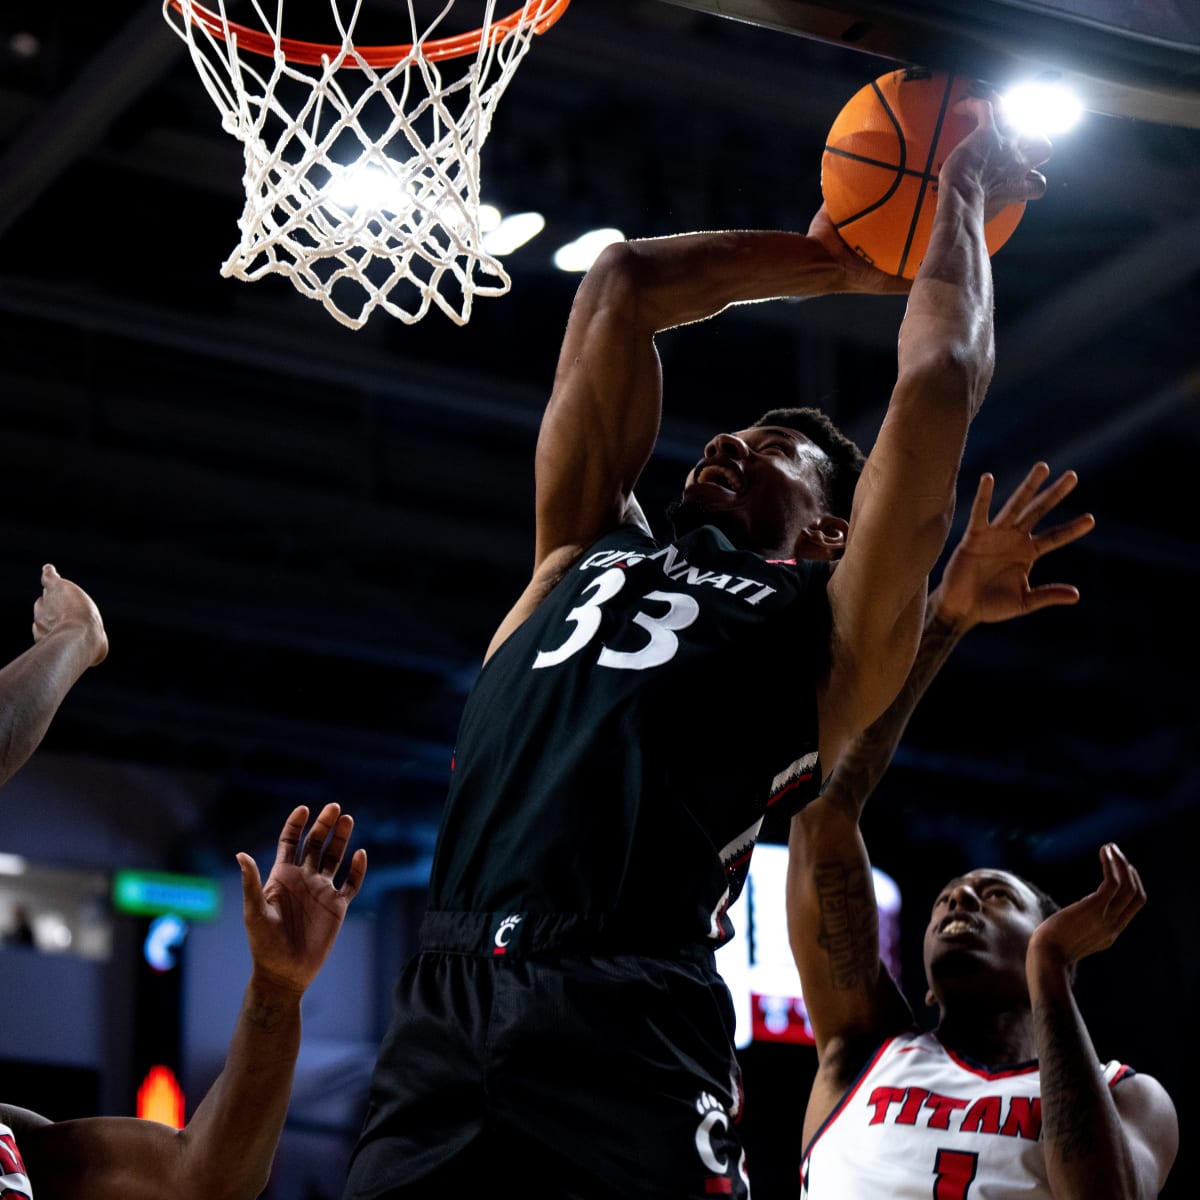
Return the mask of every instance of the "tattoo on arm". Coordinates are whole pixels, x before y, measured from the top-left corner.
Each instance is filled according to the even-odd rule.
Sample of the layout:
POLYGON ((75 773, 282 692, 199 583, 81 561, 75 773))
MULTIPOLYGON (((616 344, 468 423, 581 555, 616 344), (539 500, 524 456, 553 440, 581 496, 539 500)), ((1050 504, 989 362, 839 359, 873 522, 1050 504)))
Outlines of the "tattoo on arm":
POLYGON ((842 862, 817 864, 814 874, 820 913, 820 930, 818 941, 828 957, 830 982, 836 990, 851 990, 863 986, 869 976, 878 967, 878 935, 877 912, 870 872, 857 865, 849 868, 842 862))
POLYGON ((893 702, 875 722, 854 739, 838 760, 826 793, 832 801, 847 809, 857 817, 889 766, 900 739, 917 704, 961 637, 962 632, 944 621, 931 610, 927 612, 925 625, 914 663, 904 684, 893 702))
POLYGON ((1039 1058, 1044 1138, 1055 1145, 1058 1154, 1064 1163, 1088 1157, 1096 1152, 1098 1123, 1095 1112, 1096 1088, 1104 1085, 1086 1032, 1081 1039, 1077 1016, 1071 1006, 1037 1003, 1033 1012, 1039 1058))

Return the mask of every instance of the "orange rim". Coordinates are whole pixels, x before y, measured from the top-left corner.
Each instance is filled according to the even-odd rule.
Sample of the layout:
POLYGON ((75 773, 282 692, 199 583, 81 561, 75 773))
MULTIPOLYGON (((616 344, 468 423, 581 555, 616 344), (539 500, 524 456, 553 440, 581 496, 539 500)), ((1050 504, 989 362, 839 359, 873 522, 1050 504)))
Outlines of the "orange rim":
MULTIPOLYGON (((220 16, 193 2, 192 21, 217 38, 225 41, 227 30, 236 36, 238 48, 265 57, 274 57, 277 43, 271 34, 231 21, 227 22, 220 16)), ((478 51, 484 38, 481 30, 421 43, 421 52, 426 59, 437 60, 459 57, 478 51)), ((342 46, 281 38, 278 44, 286 60, 293 64, 316 65, 341 53, 342 46)), ((407 58, 414 48, 413 44, 354 47, 355 54, 370 67, 392 67, 407 58)), ((502 40, 519 27, 525 6, 491 24, 489 38, 493 44, 502 40)), ((555 0, 548 12, 533 25, 533 33, 540 34, 552 26, 569 6, 570 0, 555 0)), ((182 14, 181 0, 170 0, 170 6, 182 14)), ((355 66, 357 61, 351 60, 344 65, 355 66)))

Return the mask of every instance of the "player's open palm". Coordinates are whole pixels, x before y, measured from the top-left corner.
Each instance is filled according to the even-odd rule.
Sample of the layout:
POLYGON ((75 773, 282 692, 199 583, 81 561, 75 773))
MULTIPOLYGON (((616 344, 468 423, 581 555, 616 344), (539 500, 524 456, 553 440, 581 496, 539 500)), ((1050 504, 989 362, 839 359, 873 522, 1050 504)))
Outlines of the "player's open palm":
POLYGON ((104 660, 108 651, 108 642, 100 612, 88 594, 76 584, 60 576, 52 564, 45 564, 41 573, 42 595, 35 601, 33 613, 33 640, 39 642, 59 629, 74 628, 89 640, 93 650, 91 665, 95 666, 104 660))
POLYGON ((982 476, 963 537, 951 555, 937 590, 939 611, 945 619, 970 624, 1004 621, 1048 606, 1076 603, 1080 595, 1074 586, 1062 583, 1031 585, 1030 572, 1034 563, 1046 553, 1081 538, 1093 528, 1095 522, 1089 513, 1035 534, 1037 524, 1074 489, 1078 477, 1070 470, 1048 487, 1043 487, 1050 471, 1045 463, 1037 463, 993 518, 989 518, 994 482, 990 473, 982 476))
POLYGON ((1052 914, 1033 932, 1027 952, 1027 964, 1031 967, 1039 961, 1066 966, 1111 946, 1146 902, 1146 894, 1138 873, 1115 843, 1108 843, 1099 850, 1104 878, 1096 891, 1052 914))
POLYGON ((283 986, 303 992, 322 967, 342 925, 348 906, 361 887, 366 871, 366 851, 360 848, 354 853, 344 883, 336 887, 334 878, 341 865, 353 827, 353 819, 335 803, 324 806, 306 837, 304 832, 310 811, 301 805, 289 815, 279 838, 276 861, 264 886, 253 858, 243 853, 236 855, 242 871, 244 919, 255 970, 283 986))

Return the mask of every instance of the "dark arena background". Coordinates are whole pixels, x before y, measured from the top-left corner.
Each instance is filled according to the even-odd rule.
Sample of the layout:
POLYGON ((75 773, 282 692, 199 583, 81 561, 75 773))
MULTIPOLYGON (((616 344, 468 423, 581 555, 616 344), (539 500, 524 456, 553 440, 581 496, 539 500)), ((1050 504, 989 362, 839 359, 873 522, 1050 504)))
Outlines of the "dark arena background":
MULTIPOLYGON (((153 0, 90 6, 7 0, 0 24, 0 659, 24 650, 44 561, 85 587, 104 611, 112 653, 70 693, 37 757, 0 793, 0 870, 20 855, 26 874, 0 874, 0 932, 13 925, 18 902, 34 913, 39 945, 0 948, 0 1098, 57 1117, 134 1110, 148 1035, 132 1026, 147 992, 140 919, 111 909, 108 881, 117 868, 161 870, 215 879, 222 904, 171 944, 177 1014, 160 1038, 191 1110, 220 1068, 247 968, 233 853, 244 848, 265 864, 286 810, 336 799, 354 813, 370 874, 327 969, 310 992, 293 1104, 268 1197, 334 1200, 361 1117, 370 1067, 421 906, 459 712, 494 627, 525 583, 532 557, 532 450, 578 276, 555 268, 553 250, 597 226, 638 238, 713 227, 805 229, 818 204, 822 139, 843 103, 872 78, 905 63, 958 67, 1006 84, 1026 68, 1077 80, 1093 108, 1055 143, 1047 191, 995 259, 997 371, 962 465, 956 538, 981 471, 993 471, 1002 497, 1037 459, 1081 475, 1064 513, 1094 512, 1096 532, 1034 569, 1034 582, 1074 582, 1082 601, 970 634, 923 703, 864 824, 875 861, 900 888, 900 981, 923 1013, 919 934, 938 886, 970 865, 1008 867, 1070 901, 1097 885, 1099 845, 1116 839, 1142 874, 1150 902, 1113 949, 1082 964, 1076 988, 1098 1052, 1160 1078, 1178 1105, 1183 1147, 1164 1196, 1200 1195, 1193 1131, 1200 973, 1195 927, 1200 561, 1196 524, 1200 423, 1200 20, 1189 5, 1147 4, 1133 27, 1123 5, 919 4, 901 21, 883 5, 578 0, 531 49, 500 104, 482 156, 483 198, 506 212, 540 211, 546 228, 505 260, 512 292, 478 300, 465 328, 435 312, 411 327, 381 315, 352 333, 277 276, 252 285, 220 278, 242 206, 242 157, 153 0), (960 26, 967 7, 989 31, 960 26)), ((666 392, 663 436, 638 493, 654 524, 709 436, 784 403, 817 402, 869 447, 894 380, 902 297, 755 304, 659 337, 666 392)), ((745 1049, 747 1154, 757 1200, 794 1196, 811 1047, 758 1039, 745 1049)), ((392 16, 406 38, 405 4, 365 0, 376 29, 392 16)))

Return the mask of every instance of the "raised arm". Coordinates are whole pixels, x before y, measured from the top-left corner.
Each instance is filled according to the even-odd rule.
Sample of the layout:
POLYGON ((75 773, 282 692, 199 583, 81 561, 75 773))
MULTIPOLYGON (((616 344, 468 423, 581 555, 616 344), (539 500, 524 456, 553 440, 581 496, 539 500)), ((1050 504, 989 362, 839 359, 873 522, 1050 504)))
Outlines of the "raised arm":
POLYGON ((99 664, 107 654, 108 644, 101 616, 95 604, 81 588, 60 576, 52 565, 46 564, 41 572, 42 594, 34 604, 33 646, 0 670, 0 786, 24 764, 40 744, 53 717, 71 687, 89 667, 99 664))
POLYGON ((343 885, 334 884, 353 826, 352 817, 327 804, 304 840, 308 809, 299 806, 289 817, 280 836, 276 861, 264 888, 254 861, 246 854, 237 855, 242 873, 244 913, 253 966, 224 1069, 184 1129, 177 1132, 154 1122, 125 1118, 99 1118, 53 1123, 18 1113, 17 1139, 39 1200, 255 1200, 267 1185, 271 1164, 287 1110, 301 1032, 300 999, 326 959, 367 870, 365 850, 356 850, 343 885))
POLYGON ((748 231, 697 233, 614 244, 602 253, 579 287, 564 337, 552 395, 541 425, 536 457, 537 507, 537 564, 564 547, 578 550, 618 524, 642 519, 632 504, 634 487, 657 438, 661 406, 660 366, 654 342, 655 333, 714 316, 732 304, 778 297, 808 297, 843 291, 904 291, 908 284, 870 268, 827 233, 818 219, 809 235, 788 232, 748 231))
POLYGON ((489 654, 529 612, 586 545, 621 524, 647 525, 632 492, 657 439, 661 412, 661 371, 654 339, 657 332, 711 317, 733 304, 779 297, 806 297, 842 292, 906 292, 910 284, 873 269, 844 246, 821 211, 806 234, 771 231, 705 232, 626 242, 607 247, 578 288, 562 345, 552 394, 543 419, 536 451, 536 536, 534 574, 529 589, 498 631, 489 654))
POLYGON ((868 729, 852 741, 837 761, 831 793, 856 809, 856 818, 887 768, 915 707, 962 637, 976 625, 1006 621, 1051 606, 1074 604, 1080 596, 1074 585, 1058 582, 1033 585, 1029 577, 1034 564, 1043 556, 1086 535, 1095 526, 1093 517, 1086 513, 1036 533, 1034 528, 1073 491, 1079 479, 1074 471, 1065 472, 1046 488, 1050 468, 1044 463, 1036 463, 993 518, 989 515, 995 481, 989 472, 981 476, 963 536, 949 558, 939 585, 929 595, 920 643, 910 672, 892 704, 868 729))
POLYGON ((1178 1150, 1178 1122, 1174 1105, 1161 1085, 1149 1076, 1135 1075, 1110 1087, 1105 1082, 1071 986, 1072 964, 1113 944, 1147 900, 1138 873, 1115 844, 1110 843, 1101 848, 1102 882, 1095 892, 1049 916, 1033 934, 1025 957, 1041 1082, 1044 1151, 1051 1190, 1057 1200, 1149 1200, 1160 1193, 1178 1150))
POLYGON ((961 637, 976 624, 1010 619, 1046 606, 1075 603, 1079 594, 1073 586, 1060 583, 1031 585, 1029 570, 1042 555, 1084 536, 1095 524, 1087 513, 1035 534, 1035 527, 1077 484, 1075 472, 1066 472, 1047 488, 1048 468, 1039 462, 1012 493, 993 519, 988 516, 994 487, 991 475, 981 477, 964 535, 948 561, 940 586, 931 594, 924 633, 908 679, 889 708, 845 749, 820 797, 796 814, 790 826, 787 895, 789 934, 818 1051, 820 1068, 806 1123, 816 1129, 880 1039, 909 1025, 911 1012, 879 959, 877 914, 867 852, 858 825, 864 806, 887 768, 915 707, 961 637))
POLYGON ((842 747, 886 707, 909 671, 920 635, 926 579, 942 549, 952 520, 956 479, 968 428, 985 395, 993 365, 992 282, 984 231, 985 220, 1008 203, 1040 197, 1046 181, 1034 168, 1049 156, 1048 142, 1010 139, 995 125, 990 102, 971 98, 961 103, 977 117, 978 127, 948 157, 940 172, 937 208, 929 247, 913 284, 899 340, 897 381, 878 438, 866 462, 855 497, 843 560, 834 569, 829 589, 835 629, 830 675, 820 691, 821 753, 826 762, 835 761, 842 747))

